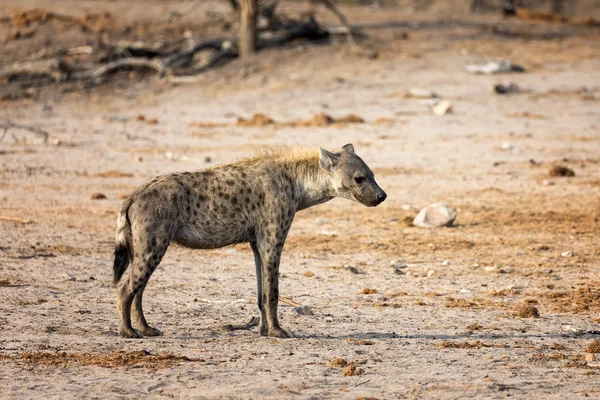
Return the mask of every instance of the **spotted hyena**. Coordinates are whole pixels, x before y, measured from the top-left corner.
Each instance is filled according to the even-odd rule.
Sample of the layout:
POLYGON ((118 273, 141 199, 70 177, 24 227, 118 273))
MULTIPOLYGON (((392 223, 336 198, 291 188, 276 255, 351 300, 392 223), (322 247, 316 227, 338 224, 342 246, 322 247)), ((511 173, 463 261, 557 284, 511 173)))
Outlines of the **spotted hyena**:
POLYGON ((258 291, 258 306, 260 314, 260 335, 279 337, 293 337, 291 333, 281 328, 277 317, 279 264, 284 243, 296 212, 338 197, 349 199, 369 207, 376 206, 386 199, 386 194, 375 181, 373 172, 354 151, 352 144, 347 144, 338 152, 330 152, 324 149, 284 148, 262 153, 254 157, 200 171, 167 174, 155 178, 138 189, 125 200, 118 216, 114 268, 114 284, 118 284, 130 263, 130 271, 117 291, 121 317, 120 336, 128 338, 162 335, 159 330, 148 325, 142 310, 143 291, 152 273, 158 266, 170 243, 174 242, 187 247, 202 249, 212 249, 245 242, 249 243, 254 253, 258 291), (134 317, 139 330, 133 329, 131 322, 132 303, 134 317))

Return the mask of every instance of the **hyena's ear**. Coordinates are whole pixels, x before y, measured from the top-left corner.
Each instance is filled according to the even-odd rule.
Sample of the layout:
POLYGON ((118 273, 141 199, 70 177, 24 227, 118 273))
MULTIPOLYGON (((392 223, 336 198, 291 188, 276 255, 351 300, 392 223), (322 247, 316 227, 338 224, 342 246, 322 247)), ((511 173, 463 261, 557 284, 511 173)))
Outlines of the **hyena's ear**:
POLYGON ((320 148, 320 157, 319 161, 320 163, 320 167, 326 171, 331 171, 333 167, 334 167, 338 164, 339 160, 339 156, 328 151, 322 148, 320 148))
POLYGON ((353 154, 355 153, 354 146, 350 143, 345 145, 342 148, 342 150, 351 154, 353 154))

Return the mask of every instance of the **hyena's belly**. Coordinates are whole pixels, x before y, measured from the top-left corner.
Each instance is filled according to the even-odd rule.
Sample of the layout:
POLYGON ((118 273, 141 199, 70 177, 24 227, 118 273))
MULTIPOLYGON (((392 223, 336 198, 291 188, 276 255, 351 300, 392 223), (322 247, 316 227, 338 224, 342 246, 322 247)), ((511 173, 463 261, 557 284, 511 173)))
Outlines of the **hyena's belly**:
POLYGON ((189 223, 180 227, 175 234, 174 241, 184 246, 197 249, 212 249, 226 246, 237 243, 248 242, 252 240, 252 229, 242 224, 214 224, 210 225, 206 224, 201 225, 189 223))

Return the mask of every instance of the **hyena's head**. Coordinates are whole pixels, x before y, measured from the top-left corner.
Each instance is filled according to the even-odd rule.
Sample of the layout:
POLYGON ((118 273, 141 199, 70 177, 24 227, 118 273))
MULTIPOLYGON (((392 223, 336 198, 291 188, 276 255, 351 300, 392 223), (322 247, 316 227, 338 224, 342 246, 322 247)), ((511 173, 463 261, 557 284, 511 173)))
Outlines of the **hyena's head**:
POLYGON ((352 144, 347 144, 341 148, 341 152, 335 154, 321 148, 320 151, 320 167, 328 173, 333 191, 336 197, 340 197, 355 201, 366 206, 373 207, 378 205, 386 199, 387 195, 378 185, 375 180, 373 172, 360 157, 356 155, 352 144))

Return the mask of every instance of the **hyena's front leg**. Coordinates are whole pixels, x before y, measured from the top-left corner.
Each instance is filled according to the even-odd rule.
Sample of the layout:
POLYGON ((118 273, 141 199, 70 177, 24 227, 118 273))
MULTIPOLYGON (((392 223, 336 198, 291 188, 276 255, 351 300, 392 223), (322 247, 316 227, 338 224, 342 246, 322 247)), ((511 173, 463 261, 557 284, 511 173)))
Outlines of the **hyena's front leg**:
POLYGON ((279 324, 277 311, 279 296, 279 278, 279 268, 282 246, 269 245, 264 243, 259 246, 262 268, 262 287, 263 305, 264 311, 261 315, 261 328, 260 335, 283 338, 290 338, 295 337, 292 333, 282 328, 279 324), (266 318, 266 327, 262 320, 263 314, 266 318))
POLYGON ((257 243, 253 242, 250 244, 253 251, 255 261, 257 284, 257 303, 259 310, 260 316, 259 327, 259 331, 261 336, 266 336, 268 332, 264 301, 265 298, 263 286, 263 265, 260 253, 258 249, 257 243))

